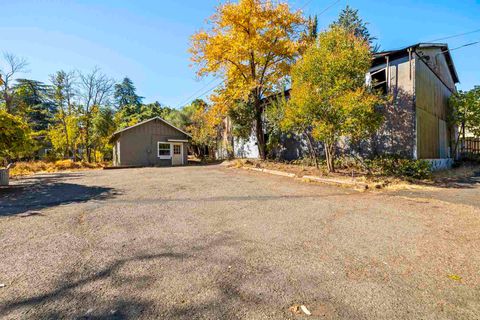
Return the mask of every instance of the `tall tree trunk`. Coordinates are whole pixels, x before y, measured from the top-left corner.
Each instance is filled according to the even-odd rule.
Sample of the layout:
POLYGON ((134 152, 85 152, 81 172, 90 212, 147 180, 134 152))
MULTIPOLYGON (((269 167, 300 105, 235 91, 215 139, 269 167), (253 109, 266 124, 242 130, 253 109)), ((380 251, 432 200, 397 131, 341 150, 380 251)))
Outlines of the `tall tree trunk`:
POLYGON ((91 157, 90 138, 90 122, 88 118, 86 122, 85 133, 85 147, 87 155, 87 162, 91 163, 91 157))
POLYGON ((332 173, 335 172, 334 162, 335 152, 335 148, 333 143, 330 143, 326 142, 325 144, 324 142, 327 167, 328 171, 332 173))
POLYGON ((455 140, 455 144, 454 146, 453 153, 451 155, 455 161, 456 159, 457 161, 457 152, 459 143, 460 143, 461 132, 459 129, 457 136, 455 140))
POLYGON ((12 114, 12 98, 5 90, 4 95, 4 97, 6 109, 7 113, 12 114))
POLYGON ((304 133, 304 134, 307 138, 311 158, 314 162, 316 168, 319 169, 318 159, 317 158, 317 154, 313 145, 312 137, 310 135, 306 130, 304 133))
POLYGON ((228 159, 234 159, 235 157, 235 153, 234 139, 233 134, 230 134, 228 138, 229 140, 229 147, 227 147, 227 155, 228 159))
POLYGON ((257 144, 260 158, 262 160, 266 160, 266 149, 265 136, 263 130, 263 121, 262 117, 263 113, 263 109, 261 106, 261 101, 257 98, 255 102, 254 101, 255 107, 255 119, 257 144))
POLYGON ((66 145, 64 157, 67 158, 69 157, 69 153, 70 145, 68 131, 67 125, 65 120, 63 117, 62 122, 64 128, 66 141, 66 145))

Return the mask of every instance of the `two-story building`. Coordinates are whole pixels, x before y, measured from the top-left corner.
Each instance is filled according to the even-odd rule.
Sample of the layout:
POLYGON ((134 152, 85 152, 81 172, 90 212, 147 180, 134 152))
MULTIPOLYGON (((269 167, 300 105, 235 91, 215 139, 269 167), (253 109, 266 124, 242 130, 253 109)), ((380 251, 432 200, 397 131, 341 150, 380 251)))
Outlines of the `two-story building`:
MULTIPOLYGON (((381 52, 374 54, 371 68, 366 77, 366 82, 392 97, 391 102, 379 109, 385 115, 385 121, 374 137, 365 142, 365 152, 372 155, 395 155, 415 159, 431 159, 435 168, 448 167, 456 156, 452 154, 455 129, 447 127, 448 99, 456 90, 456 85, 459 81, 457 73, 447 44, 433 43, 420 43, 400 49, 381 52)), ((233 144, 233 152, 236 157, 254 158, 258 157, 258 151, 256 147, 255 134, 245 141, 231 136, 231 122, 226 118, 224 132, 220 147, 220 156, 225 156, 226 143, 233 144)), ((279 151, 280 158, 290 160, 305 156, 307 148, 304 139, 290 135, 284 139, 282 147, 279 151)), ((286 97, 290 96, 286 91, 286 97)))

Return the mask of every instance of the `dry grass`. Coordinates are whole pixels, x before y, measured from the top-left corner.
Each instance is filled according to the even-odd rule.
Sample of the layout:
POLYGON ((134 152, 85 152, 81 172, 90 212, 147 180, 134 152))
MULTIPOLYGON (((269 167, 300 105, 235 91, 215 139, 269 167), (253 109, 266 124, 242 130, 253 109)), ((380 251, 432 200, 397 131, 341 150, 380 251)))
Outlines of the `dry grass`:
POLYGON ((61 160, 53 162, 39 161, 17 162, 14 167, 10 169, 10 176, 23 176, 41 172, 55 172, 69 170, 74 170, 97 169, 102 168, 105 164, 98 163, 78 162, 74 162, 70 160, 61 160))
POLYGON ((317 169, 313 166, 309 166, 297 164, 293 164, 271 161, 248 160, 244 159, 238 159, 224 163, 228 167, 240 168, 243 167, 252 167, 269 169, 282 171, 295 174, 299 178, 309 175, 340 180, 346 180, 364 183, 368 185, 369 189, 386 189, 392 191, 406 189, 434 189, 440 186, 443 186, 450 181, 458 179, 471 177, 480 171, 480 165, 467 164, 450 170, 435 172, 430 179, 424 180, 419 180, 388 176, 383 176, 377 175, 371 176, 357 172, 339 169, 337 173, 327 173, 324 168, 317 169))

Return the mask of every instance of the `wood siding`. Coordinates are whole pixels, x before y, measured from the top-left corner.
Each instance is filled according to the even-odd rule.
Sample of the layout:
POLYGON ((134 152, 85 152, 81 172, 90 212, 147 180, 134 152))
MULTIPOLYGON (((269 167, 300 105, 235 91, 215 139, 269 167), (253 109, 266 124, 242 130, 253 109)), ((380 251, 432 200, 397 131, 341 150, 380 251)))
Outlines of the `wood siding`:
MULTIPOLYGON (((415 59, 409 60, 408 56, 389 61, 387 78, 388 84, 388 93, 393 97, 392 102, 384 105, 379 111, 384 117, 384 122, 374 138, 372 147, 374 155, 384 155, 388 154, 411 158, 415 157, 415 122, 414 85, 415 59)), ((373 71, 386 68, 386 63, 370 71, 373 71)))
MULTIPOLYGON (((128 165, 149 166, 167 166, 171 165, 171 159, 159 159, 157 142, 168 142, 169 139, 187 140, 188 136, 159 120, 153 120, 120 133, 118 138, 120 149, 115 148, 114 152, 118 152, 120 161, 115 165, 130 166, 128 165)), ((183 147, 184 163, 187 163, 188 152, 187 143, 183 143, 183 147)))

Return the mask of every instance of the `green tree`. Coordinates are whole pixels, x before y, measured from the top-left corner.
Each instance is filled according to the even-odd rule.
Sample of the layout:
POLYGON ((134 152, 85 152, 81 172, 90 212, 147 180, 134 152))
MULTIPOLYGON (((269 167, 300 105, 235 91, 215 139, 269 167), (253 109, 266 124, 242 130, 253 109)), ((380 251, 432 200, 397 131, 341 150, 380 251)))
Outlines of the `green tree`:
POLYGON ((111 135, 115 132, 116 127, 114 119, 114 112, 111 107, 105 106, 97 109, 93 118, 93 134, 92 136, 93 156, 95 163, 99 160, 96 156, 100 156, 100 160, 105 160, 112 153, 112 149, 109 143, 109 139, 111 135))
POLYGON ((186 131, 190 133, 192 137, 192 148, 197 156, 203 159, 207 154, 209 149, 213 151, 216 143, 216 137, 217 131, 210 124, 210 114, 211 106, 201 99, 197 99, 187 106, 182 108, 181 113, 184 119, 183 122, 186 131))
POLYGON ((75 137, 71 135, 72 131, 71 125, 78 122, 74 119, 78 117, 77 110, 74 104, 75 92, 76 91, 75 86, 76 76, 74 72, 66 72, 62 70, 50 76, 50 81, 52 85, 51 98, 55 103, 57 107, 57 112, 55 116, 54 134, 56 143, 53 145, 58 148, 60 144, 64 147, 63 157, 68 158, 70 154, 75 159, 76 154, 74 141, 75 137), (55 136, 57 135, 63 135, 62 138, 55 136), (64 141, 64 143, 59 143, 59 141, 64 141))
POLYGON ((315 41, 318 36, 318 19, 317 15, 314 15, 313 18, 310 16, 309 17, 307 23, 308 28, 307 33, 308 38, 312 41, 315 41))
POLYGON ((115 105, 118 111, 121 111, 122 116, 126 118, 125 122, 126 121, 137 114, 141 113, 140 107, 141 109, 143 97, 138 96, 136 93, 136 88, 130 78, 125 77, 121 83, 115 84, 114 91, 114 97, 115 105))
POLYGON ((43 131, 47 129, 49 125, 53 123, 53 118, 57 111, 56 105, 50 98, 51 87, 39 81, 27 79, 17 79, 15 84, 12 88, 13 94, 13 98, 12 102, 14 113, 22 117, 31 127, 35 131, 43 131))
POLYGON ((252 133, 252 129, 255 122, 255 118, 251 111, 251 107, 248 102, 240 100, 228 109, 227 113, 232 121, 232 135, 239 138, 248 139, 252 133))
POLYGON ((142 103, 143 97, 136 95, 136 88, 133 83, 131 79, 126 76, 121 83, 115 84, 114 93, 115 104, 118 109, 121 109, 127 106, 132 106, 139 107, 142 103))
POLYGON ((456 154, 458 146, 460 140, 460 136, 463 136, 463 140, 465 140, 466 132, 470 132, 476 136, 480 136, 480 86, 475 86, 472 90, 466 91, 460 91, 451 96, 449 102, 449 111, 447 120, 451 129, 455 126, 459 126, 458 134, 455 140, 454 154, 456 154))
POLYGON ((302 134, 306 131, 311 132, 313 138, 323 143, 329 172, 335 172, 334 162, 336 154, 336 148, 340 138, 348 138, 351 143, 356 143, 362 139, 368 137, 380 126, 382 117, 375 111, 375 107, 383 101, 381 97, 365 86, 365 76, 371 65, 371 55, 369 46, 367 42, 343 28, 334 27, 329 30, 320 34, 317 43, 308 49, 292 70, 292 84, 291 97, 285 111, 284 127, 302 134))
POLYGON ((82 145, 82 141, 81 126, 80 117, 74 114, 66 115, 62 120, 55 123, 55 125, 51 126, 48 131, 47 134, 50 141, 57 157, 67 157, 65 149, 66 151, 70 148, 73 159, 76 160, 77 158, 76 150, 82 145))
POLYGON ((5 162, 28 155, 32 153, 33 142, 30 136, 30 129, 27 123, 24 122, 20 117, 10 114, 5 110, 0 110, 0 159, 5 162))
POLYGON ((340 12, 338 19, 331 24, 331 27, 340 27, 345 29, 349 32, 354 32, 355 36, 360 37, 366 41, 371 47, 372 52, 378 52, 381 47, 377 44, 373 44, 377 38, 372 36, 371 35, 368 29, 368 23, 363 21, 363 19, 359 16, 358 9, 354 9, 348 5, 340 12))
POLYGON ((163 119, 168 121, 168 117, 176 110, 162 105, 158 102, 153 102, 155 103, 142 104, 136 112, 131 112, 132 110, 128 108, 124 108, 117 111, 115 115, 115 122, 118 128, 122 129, 123 128, 134 125, 142 121, 150 119, 154 117, 159 117, 163 119))
MULTIPOLYGON (((265 109, 266 127, 268 133, 267 148, 268 153, 273 156, 275 152, 281 145, 281 141, 282 135, 289 134, 289 132, 285 131, 282 123, 285 118, 285 109, 288 102, 285 91, 271 98, 265 109)), ((280 155, 276 154, 277 158, 280 155)), ((314 158, 316 162, 316 157, 314 157, 314 158)))

